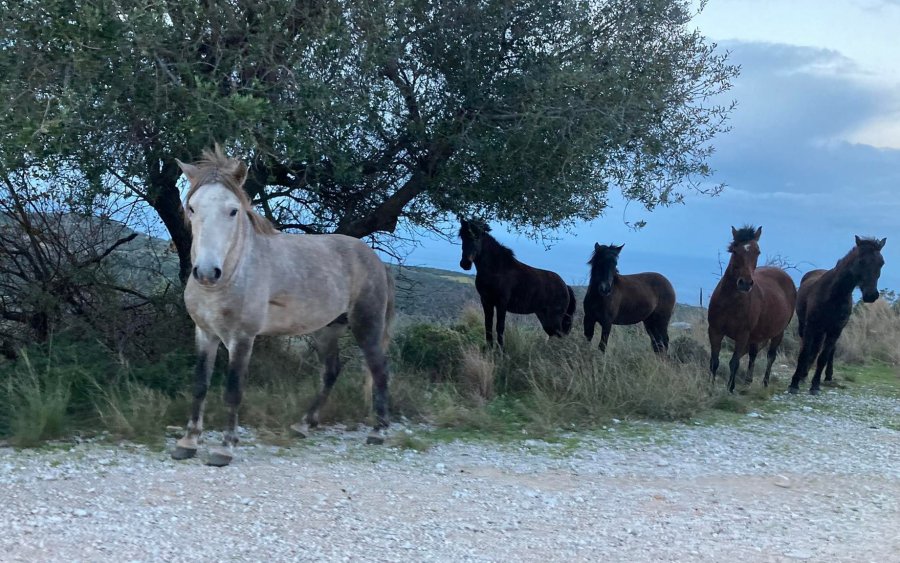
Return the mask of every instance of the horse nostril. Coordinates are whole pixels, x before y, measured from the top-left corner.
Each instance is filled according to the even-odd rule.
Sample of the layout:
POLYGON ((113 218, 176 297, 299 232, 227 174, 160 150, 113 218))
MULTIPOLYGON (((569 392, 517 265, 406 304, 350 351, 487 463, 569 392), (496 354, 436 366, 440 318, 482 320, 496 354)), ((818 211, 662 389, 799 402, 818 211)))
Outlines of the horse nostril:
POLYGON ((195 265, 192 270, 192 274, 195 279, 199 279, 198 269, 195 265))
POLYGON ((222 274, 222 270, 219 268, 214 268, 214 279, 218 280, 221 276, 222 274))

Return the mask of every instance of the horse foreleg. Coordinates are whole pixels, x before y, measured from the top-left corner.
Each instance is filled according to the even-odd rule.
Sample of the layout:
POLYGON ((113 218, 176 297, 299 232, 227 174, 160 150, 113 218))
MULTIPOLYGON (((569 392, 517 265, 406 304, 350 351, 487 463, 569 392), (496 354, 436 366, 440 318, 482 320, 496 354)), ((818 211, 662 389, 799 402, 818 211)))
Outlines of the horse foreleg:
POLYGON ((226 375, 224 399, 227 411, 227 417, 226 428, 223 434, 222 448, 211 451, 207 464, 217 466, 221 466, 229 464, 233 458, 233 450, 237 442, 238 411, 242 400, 242 385, 245 380, 253 345, 254 339, 251 337, 232 340, 227 345, 229 356, 229 362, 226 375))
POLYGON ((710 327, 708 333, 710 344, 710 364, 709 364, 711 376, 711 382, 715 382, 716 375, 719 365, 719 357, 723 336, 720 332, 714 331, 712 327, 710 327))
POLYGON ((484 314, 484 323, 486 343, 489 348, 493 348, 493 330, 494 308, 493 304, 489 302, 486 298, 482 297, 481 301, 484 314))
POLYGON ((807 376, 811 363, 819 353, 825 335, 819 330, 810 330, 808 326, 801 344, 801 349, 798 356, 797 365, 789 387, 789 393, 794 394, 799 393, 799 382, 807 376))
MULTIPOLYGON (((833 381, 834 363, 834 358, 836 347, 836 341, 835 345, 831 347, 828 355, 826 368, 825 375, 825 381, 829 383, 833 381)), ((836 340, 839 338, 840 334, 837 334, 836 340)))
POLYGON ((838 335, 832 334, 828 334, 825 338, 822 349, 818 356, 816 369, 811 383, 810 394, 817 395, 820 393, 820 384, 822 371, 829 362, 829 357, 832 357, 836 346, 838 335))
POLYGON ((767 361, 763 383, 764 387, 768 387, 772 367, 777 356, 778 349, 784 337, 784 332, 772 338, 769 344, 769 347, 767 353, 767 361))
POLYGON ((506 316, 506 310, 505 306, 499 305, 497 307, 497 341, 500 348, 502 349, 504 345, 505 324, 506 316))
POLYGON ((607 323, 601 323, 601 336, 599 346, 600 351, 605 353, 607 346, 609 337, 611 332, 612 324, 611 322, 607 323))
POLYGON ((175 450, 171 454, 174 459, 185 459, 194 457, 198 448, 203 428, 203 418, 205 407, 205 401, 220 341, 215 335, 196 328, 195 333, 196 346, 198 355, 196 364, 192 406, 185 436, 178 440, 175 450))
POLYGON ((592 314, 591 315, 586 309, 583 321, 583 329, 584 335, 588 342, 591 342, 594 336, 596 320, 592 314))
POLYGON ((734 346, 734 352, 729 363, 729 370, 728 389, 729 393, 733 393, 735 388, 736 376, 739 369, 740 361, 744 354, 747 352, 749 345, 748 341, 749 335, 747 337, 735 339, 734 346))

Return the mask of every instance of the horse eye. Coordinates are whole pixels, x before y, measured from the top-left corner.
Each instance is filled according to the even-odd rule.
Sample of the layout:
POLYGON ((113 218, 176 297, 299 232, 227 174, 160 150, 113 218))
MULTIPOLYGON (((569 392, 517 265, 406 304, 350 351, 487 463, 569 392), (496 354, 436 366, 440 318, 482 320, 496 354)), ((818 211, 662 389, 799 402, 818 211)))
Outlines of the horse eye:
POLYGON ((233 217, 237 215, 238 210, 236 209, 232 209, 229 215, 233 217))

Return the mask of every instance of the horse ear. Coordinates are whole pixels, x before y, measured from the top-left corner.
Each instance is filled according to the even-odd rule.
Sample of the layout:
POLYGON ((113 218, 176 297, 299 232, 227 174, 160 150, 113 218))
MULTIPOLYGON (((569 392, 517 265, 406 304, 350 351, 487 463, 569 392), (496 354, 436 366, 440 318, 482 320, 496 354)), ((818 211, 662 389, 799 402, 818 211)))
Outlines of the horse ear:
POLYGON ((176 158, 176 162, 183 173, 192 184, 197 177, 198 177, 199 173, 199 168, 192 164, 185 163, 176 158))
POLYGON ((596 252, 600 250, 601 246, 599 243, 595 242, 594 248, 595 252, 596 252))
POLYGON ((754 240, 758 242, 760 239, 762 232, 762 227, 760 226, 756 231, 754 235, 754 240))
POLYGON ((234 178, 236 182, 239 186, 243 186, 247 178, 248 174, 248 167, 243 161, 239 161, 235 167, 235 169, 232 173, 234 178))
POLYGON ((886 237, 882 239, 878 242, 879 251, 880 250, 885 246, 886 242, 886 237))
POLYGON ((616 248, 615 246, 616 250, 616 254, 618 255, 624 247, 624 244, 617 246, 616 248))
POLYGON ((737 230, 733 225, 731 228, 733 238, 737 238, 738 231, 737 230))

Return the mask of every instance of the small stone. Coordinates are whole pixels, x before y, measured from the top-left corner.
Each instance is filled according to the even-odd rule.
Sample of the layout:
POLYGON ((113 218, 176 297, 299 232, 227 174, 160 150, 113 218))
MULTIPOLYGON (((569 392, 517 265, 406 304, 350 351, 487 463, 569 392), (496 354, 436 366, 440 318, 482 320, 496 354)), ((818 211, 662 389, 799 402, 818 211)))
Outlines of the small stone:
POLYGON ((783 488, 790 488, 791 486, 790 480, 786 476, 778 475, 773 483, 776 486, 783 488))

